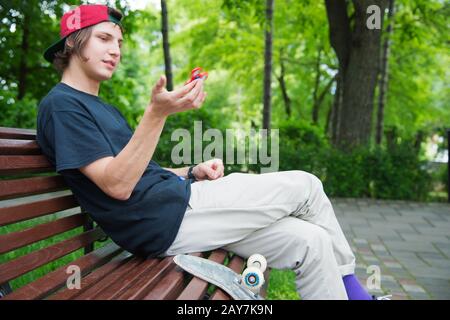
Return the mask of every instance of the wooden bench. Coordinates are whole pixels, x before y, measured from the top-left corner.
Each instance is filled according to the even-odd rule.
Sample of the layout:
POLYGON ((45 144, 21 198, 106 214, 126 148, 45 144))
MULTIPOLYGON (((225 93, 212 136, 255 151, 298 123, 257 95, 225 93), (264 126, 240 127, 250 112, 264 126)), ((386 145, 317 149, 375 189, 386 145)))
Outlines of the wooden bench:
MULTIPOLYGON (((0 127, 0 299, 184 299, 188 300, 207 299, 231 299, 227 294, 204 281, 191 276, 177 267, 171 257, 150 259, 145 259, 131 255, 106 238, 102 230, 93 223, 89 216, 79 205, 62 178, 51 165, 41 151, 36 141, 36 130, 0 127), (67 280, 73 273, 71 266, 78 266, 81 276, 81 289, 68 289, 67 280), (31 281, 11 290, 11 283, 34 271, 31 281), (42 271, 49 262, 52 269, 42 271), (45 239, 45 245, 39 242, 45 239), (67 233, 71 234, 62 239, 67 233)), ((219 249, 214 251, 196 254, 226 265, 237 272, 241 272, 244 266, 244 259, 225 250, 219 249)), ((269 270, 265 275, 267 280, 269 270)), ((264 287, 262 295, 266 292, 264 287)))

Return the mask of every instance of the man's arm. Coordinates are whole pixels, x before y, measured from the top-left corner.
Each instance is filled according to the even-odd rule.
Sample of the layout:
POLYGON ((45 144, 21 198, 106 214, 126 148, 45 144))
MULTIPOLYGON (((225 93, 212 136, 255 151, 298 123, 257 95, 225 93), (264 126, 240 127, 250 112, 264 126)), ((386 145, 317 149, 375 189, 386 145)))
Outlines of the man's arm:
POLYGON ((165 88, 165 79, 163 76, 152 91, 152 100, 149 106, 145 111, 143 116, 131 139, 121 152, 116 157, 108 157, 100 159, 84 167, 79 170, 88 177, 107 194, 116 199, 124 200, 128 199, 152 158, 166 120, 169 115, 191 109, 200 107, 204 100, 206 95, 202 92, 202 82, 198 80, 182 87, 169 93, 165 88))
POLYGON ((145 170, 151 158, 152 158, 161 134, 166 118, 154 116, 151 112, 146 110, 142 119, 129 142, 116 157, 108 157, 100 159, 86 166, 80 168, 80 171, 98 185, 105 193, 114 198, 120 200, 127 200, 131 194, 135 186, 145 170))
MULTIPOLYGON (((224 176, 224 166, 222 160, 217 158, 215 159, 211 159, 194 166, 192 172, 197 181, 208 180, 215 180, 220 178, 224 176)), ((189 167, 184 167, 180 168, 162 168, 172 172, 177 175, 182 177, 187 178, 189 167)))
POLYGON ((189 167, 184 167, 180 168, 162 168, 169 171, 170 171, 175 174, 182 177, 187 178, 187 174, 188 174, 189 167))

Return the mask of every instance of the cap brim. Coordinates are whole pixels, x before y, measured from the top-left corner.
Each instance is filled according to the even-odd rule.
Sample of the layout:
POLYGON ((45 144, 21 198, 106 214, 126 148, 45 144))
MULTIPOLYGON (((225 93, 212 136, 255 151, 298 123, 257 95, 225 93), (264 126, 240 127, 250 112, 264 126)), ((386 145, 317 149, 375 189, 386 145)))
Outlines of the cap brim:
POLYGON ((59 51, 64 49, 66 37, 64 37, 51 45, 50 47, 46 49, 43 56, 48 62, 52 63, 55 57, 55 53, 59 51))

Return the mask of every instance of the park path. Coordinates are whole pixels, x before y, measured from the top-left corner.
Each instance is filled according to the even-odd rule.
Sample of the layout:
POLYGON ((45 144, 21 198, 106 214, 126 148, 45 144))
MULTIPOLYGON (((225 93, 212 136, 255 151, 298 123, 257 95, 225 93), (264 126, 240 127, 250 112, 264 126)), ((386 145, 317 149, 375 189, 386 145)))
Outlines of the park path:
POLYGON ((373 274, 374 266, 378 266, 381 274, 381 289, 370 289, 369 292, 376 295, 392 294, 394 299, 450 299, 450 203, 420 203, 416 202, 363 199, 338 198, 331 199, 337 217, 356 255, 357 263, 356 273, 365 285, 373 283, 365 280, 373 274))

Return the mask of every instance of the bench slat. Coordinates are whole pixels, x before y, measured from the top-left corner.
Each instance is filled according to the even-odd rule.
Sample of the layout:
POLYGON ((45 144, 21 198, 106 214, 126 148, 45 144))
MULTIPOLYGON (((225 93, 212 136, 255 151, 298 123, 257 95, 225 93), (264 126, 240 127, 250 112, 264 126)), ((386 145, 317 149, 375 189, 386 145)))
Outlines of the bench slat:
POLYGON ((136 277, 135 281, 132 281, 131 285, 124 286, 119 290, 108 290, 102 293, 95 298, 98 299, 125 299, 129 300, 140 299, 154 287, 158 281, 172 269, 176 265, 173 261, 173 257, 168 256, 162 259, 151 259, 158 261, 157 265, 145 268, 141 268, 138 277, 136 277))
MULTIPOLYGON (((141 264, 142 264, 144 259, 134 256, 124 264, 119 267, 90 287, 83 290, 73 299, 80 300, 90 300, 98 294, 105 290, 107 290, 113 283, 118 282, 123 283, 125 276, 131 272, 141 264)), ((156 260, 153 260, 152 263, 156 264, 156 260)))
POLYGON ((88 231, 45 248, 41 249, 7 262, 0 265, 0 283, 4 283, 16 278, 37 268, 75 251, 105 236, 104 232, 101 229, 98 228, 88 231))
POLYGON ((67 195, 60 197, 56 197, 49 199, 43 200, 12 206, 0 208, 0 226, 8 225, 9 224, 26 220, 50 214, 68 209, 74 208, 79 206, 79 205, 76 199, 73 195, 67 195))
MULTIPOLYGON (((4 300, 42 299, 66 284, 67 279, 70 275, 66 272, 69 265, 75 265, 79 267, 82 275, 84 275, 96 268, 100 267, 124 251, 114 243, 110 243, 66 265, 61 267, 54 271, 38 279, 33 282, 14 291, 5 297, 4 300)), ((66 289, 69 291, 77 291, 76 289, 72 290, 66 289)))
POLYGON ((127 263, 132 257, 131 253, 124 251, 105 264, 95 270, 81 279, 81 290, 72 290, 65 288, 52 295, 48 297, 48 300, 66 300, 75 299, 79 294, 88 289, 110 274, 114 271, 117 270, 127 263))
MULTIPOLYGON (((182 291, 185 285, 185 278, 189 275, 176 265, 175 264, 168 273, 151 289, 149 293, 141 298, 143 300, 175 300, 182 291)), ((192 253, 193 256, 202 257, 204 253, 192 253)), ((173 256, 172 259, 173 262, 173 256)))
POLYGON ((34 129, 13 128, 8 127, 0 127, 0 138, 3 139, 26 139, 30 140, 32 139, 36 139, 36 130, 34 129))
POLYGON ((4 235, 0 235, 0 254, 5 253, 38 241, 49 238, 53 236, 76 228, 84 225, 88 221, 86 213, 80 213, 69 216, 47 223, 42 224, 23 230, 4 235))
POLYGON ((24 140, 4 139, 0 139, 0 155, 33 155, 42 154, 42 151, 36 141, 37 140, 24 140))
POLYGON ((138 299, 145 300, 174 300, 182 291, 184 287, 184 283, 185 275, 182 270, 181 270, 175 266, 172 266, 169 272, 164 276, 154 285, 153 289, 145 295, 143 295, 138 299))
MULTIPOLYGON (((208 282, 197 277, 193 277, 189 283, 183 291, 177 298, 177 300, 197 300, 202 299, 207 291, 209 284, 208 282)), ((225 250, 219 249, 213 252, 208 259, 218 263, 223 264, 224 261, 227 254, 225 250)))
POLYGON ((36 172, 54 172, 55 168, 51 164, 44 155, 30 155, 26 156, 16 155, 0 155, 0 174, 8 175, 21 173, 36 172))
POLYGON ((110 290, 104 291, 95 297, 95 299, 107 300, 124 299, 138 299, 154 286, 161 278, 161 277, 167 273, 174 264, 171 257, 167 257, 162 259, 152 259, 157 263, 149 263, 150 260, 147 260, 126 277, 125 277, 124 281, 114 283, 112 286, 115 290, 110 290), (123 298, 119 298, 122 294, 123 298))
MULTIPOLYGON (((237 256, 233 256, 228 266, 231 269, 237 273, 241 273, 243 269, 244 265, 244 261, 241 257, 237 256)), ((219 288, 216 288, 214 292, 211 296, 210 300, 230 300, 232 299, 226 292, 219 288)))
POLYGON ((0 200, 3 200, 31 195, 57 191, 64 190, 68 189, 63 177, 59 175, 54 176, 38 177, 25 178, 21 179, 4 180, 0 180, 0 200))

